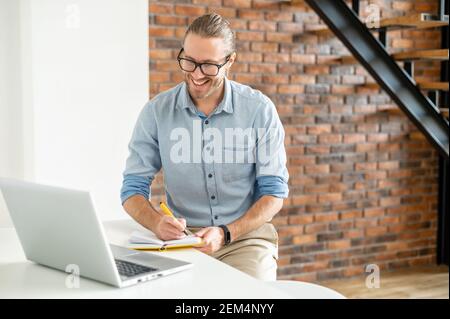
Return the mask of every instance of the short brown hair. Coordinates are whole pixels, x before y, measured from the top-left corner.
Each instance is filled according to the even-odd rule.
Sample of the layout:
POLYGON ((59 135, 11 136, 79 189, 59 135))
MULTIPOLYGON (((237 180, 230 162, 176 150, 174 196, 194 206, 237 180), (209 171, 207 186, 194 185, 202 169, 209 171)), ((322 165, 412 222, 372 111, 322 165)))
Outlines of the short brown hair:
POLYGON ((230 23, 220 15, 216 13, 210 13, 201 16, 197 18, 191 23, 186 31, 183 43, 187 35, 191 33, 207 38, 222 38, 226 43, 229 50, 226 53, 227 56, 235 51, 235 35, 230 26, 230 23))

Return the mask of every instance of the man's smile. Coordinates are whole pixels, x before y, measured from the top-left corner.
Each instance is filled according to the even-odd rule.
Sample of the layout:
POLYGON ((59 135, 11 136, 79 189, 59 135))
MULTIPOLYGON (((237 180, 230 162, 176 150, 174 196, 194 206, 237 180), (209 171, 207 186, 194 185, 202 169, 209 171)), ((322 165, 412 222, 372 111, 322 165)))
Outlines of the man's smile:
POLYGON ((194 86, 198 88, 202 88, 206 86, 206 84, 210 82, 211 81, 207 79, 201 80, 195 80, 192 78, 191 77, 191 81, 194 85, 194 86))

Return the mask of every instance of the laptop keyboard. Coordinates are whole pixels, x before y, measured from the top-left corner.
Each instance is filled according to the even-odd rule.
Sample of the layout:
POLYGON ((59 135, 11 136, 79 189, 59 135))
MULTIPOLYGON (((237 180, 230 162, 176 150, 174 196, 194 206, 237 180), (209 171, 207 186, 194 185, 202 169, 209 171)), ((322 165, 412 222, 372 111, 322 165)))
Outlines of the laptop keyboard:
POLYGON ((157 270, 159 269, 144 266, 137 264, 121 260, 115 259, 115 262, 120 275, 122 276, 131 277, 146 273, 152 272, 157 270))

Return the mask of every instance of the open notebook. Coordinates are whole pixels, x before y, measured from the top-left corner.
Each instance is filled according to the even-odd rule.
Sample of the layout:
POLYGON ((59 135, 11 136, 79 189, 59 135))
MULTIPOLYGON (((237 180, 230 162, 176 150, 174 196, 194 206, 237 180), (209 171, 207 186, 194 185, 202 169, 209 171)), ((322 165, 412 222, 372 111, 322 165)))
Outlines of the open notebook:
POLYGON ((132 231, 127 247, 132 249, 143 250, 163 250, 177 248, 186 248, 201 245, 202 239, 194 235, 190 235, 185 237, 181 239, 176 240, 164 241, 158 238, 154 233, 149 230, 144 231, 146 232, 138 231, 132 231))

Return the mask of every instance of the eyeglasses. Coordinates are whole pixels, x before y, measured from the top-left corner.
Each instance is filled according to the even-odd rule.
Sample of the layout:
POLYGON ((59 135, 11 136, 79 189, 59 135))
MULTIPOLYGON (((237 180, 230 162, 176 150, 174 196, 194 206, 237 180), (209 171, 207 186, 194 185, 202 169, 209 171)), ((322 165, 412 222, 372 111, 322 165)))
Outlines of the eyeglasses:
POLYGON ((199 67, 202 73, 206 76, 216 76, 219 72, 220 68, 221 68, 229 61, 231 54, 226 56, 225 59, 226 59, 224 63, 223 64, 205 63, 198 63, 190 59, 180 57, 181 53, 185 50, 182 47, 177 57, 178 62, 181 69, 186 72, 193 72, 195 71, 197 67, 199 67))

